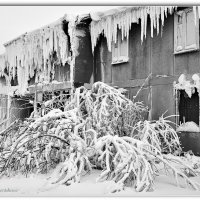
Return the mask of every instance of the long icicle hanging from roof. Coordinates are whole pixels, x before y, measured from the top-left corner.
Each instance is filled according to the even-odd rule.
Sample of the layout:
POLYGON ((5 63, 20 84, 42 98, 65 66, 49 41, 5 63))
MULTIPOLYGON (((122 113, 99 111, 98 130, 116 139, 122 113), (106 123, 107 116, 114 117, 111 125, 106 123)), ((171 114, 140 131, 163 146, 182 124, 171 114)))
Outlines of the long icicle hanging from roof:
POLYGON ((92 49, 94 52, 94 48, 101 33, 103 33, 106 38, 107 38, 107 42, 109 51, 111 51, 112 41, 116 42, 117 38, 117 30, 118 28, 122 30, 122 39, 129 36, 129 31, 131 28, 131 24, 134 23, 139 23, 139 19, 141 19, 141 41, 143 41, 143 39, 144 35, 146 39, 147 23, 147 19, 148 15, 150 16, 151 24, 151 37, 153 37, 153 29, 157 28, 157 35, 159 32, 159 20, 161 17, 161 22, 163 26, 164 24, 164 19, 168 12, 172 14, 174 10, 177 6, 145 6, 141 7, 130 7, 132 8, 126 7, 128 8, 124 10, 124 6, 121 12, 119 8, 119 12, 107 15, 104 16, 99 18, 94 17, 94 19, 91 15, 92 19, 91 26, 91 35, 92 49))

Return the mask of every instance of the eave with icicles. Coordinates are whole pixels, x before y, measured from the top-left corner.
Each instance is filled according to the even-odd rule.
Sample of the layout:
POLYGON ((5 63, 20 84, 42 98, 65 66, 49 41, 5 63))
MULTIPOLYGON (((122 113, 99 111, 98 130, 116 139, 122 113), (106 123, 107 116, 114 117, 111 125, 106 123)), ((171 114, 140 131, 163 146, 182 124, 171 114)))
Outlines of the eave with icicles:
MULTIPOLYGON (((147 23, 147 19, 149 15, 151 23, 151 37, 153 37, 153 32, 155 28, 158 34, 160 30, 160 18, 161 20, 161 25, 164 26, 164 20, 168 13, 173 14, 177 10, 177 6, 127 6, 113 9, 105 12, 90 13, 92 19, 91 26, 91 34, 92 48, 93 52, 101 33, 106 37, 109 51, 111 51, 112 42, 117 42, 117 30, 121 28, 122 34, 122 40, 129 36, 129 32, 132 23, 139 23, 139 19, 141 22, 141 43, 145 37, 146 39, 147 23)), ((200 11, 200 7, 194 5, 193 9, 195 12, 195 17, 197 16, 199 11, 200 11)))
POLYGON ((70 52, 71 50, 68 44, 68 35, 64 32, 63 27, 63 23, 65 20, 68 24, 68 28, 69 36, 73 38, 73 30, 75 26, 75 17, 71 15, 64 15, 63 17, 51 24, 45 26, 36 30, 23 34, 20 36, 11 40, 4 44, 6 51, 4 55, 4 63, 0 62, 1 72, 1 76, 4 69, 7 69, 8 75, 10 79, 17 77, 18 85, 18 89, 17 94, 24 95, 28 93, 28 81, 35 76, 35 83, 50 83, 50 79, 54 80, 55 71, 54 70, 55 65, 51 63, 52 56, 55 51, 57 55, 57 62, 64 66, 65 62, 69 64, 72 69, 74 66, 70 52))

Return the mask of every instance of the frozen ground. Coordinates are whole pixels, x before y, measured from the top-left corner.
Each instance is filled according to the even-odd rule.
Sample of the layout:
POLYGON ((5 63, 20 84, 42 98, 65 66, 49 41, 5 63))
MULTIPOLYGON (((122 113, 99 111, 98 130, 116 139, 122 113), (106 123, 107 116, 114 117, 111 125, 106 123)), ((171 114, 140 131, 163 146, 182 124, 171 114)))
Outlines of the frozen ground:
MULTIPOLYGON (((116 193, 110 193, 109 189, 114 186, 112 181, 98 182, 97 184, 96 179, 101 172, 97 170, 93 170, 91 174, 82 177, 81 182, 70 186, 66 186, 62 185, 52 187, 48 182, 47 178, 50 175, 31 175, 27 178, 21 176, 17 176, 13 178, 5 178, 5 177, 0 180, 0 196, 71 196, 81 197, 88 196, 120 196, 200 196, 200 191, 195 191, 191 189, 177 187, 174 178, 164 175, 164 174, 157 177, 155 183, 153 192, 146 192, 140 193, 134 192, 134 190, 130 188, 126 188, 124 191, 116 193)), ((191 178, 200 183, 200 177, 191 178)))

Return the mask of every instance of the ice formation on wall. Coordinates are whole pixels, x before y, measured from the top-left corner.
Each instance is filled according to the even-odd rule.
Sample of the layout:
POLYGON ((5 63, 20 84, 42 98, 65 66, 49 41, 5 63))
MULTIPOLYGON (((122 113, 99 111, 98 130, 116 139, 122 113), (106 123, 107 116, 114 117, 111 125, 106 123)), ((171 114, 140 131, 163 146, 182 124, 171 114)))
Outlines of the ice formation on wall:
POLYGON ((5 54, 1 54, 3 55, 0 55, 0 77, 3 76, 4 76, 5 62, 5 54))
POLYGON ((0 78, 3 77, 0 81, 0 94, 2 94, 6 95, 10 93, 12 93, 10 86, 11 86, 10 83, 10 79, 8 75, 4 72, 6 65, 5 54, 1 54, 3 55, 0 55, 0 78))
POLYGON ((195 92, 195 88, 196 88, 198 93, 200 92, 200 74, 193 74, 191 78, 187 77, 185 74, 181 74, 179 78, 178 79, 178 84, 177 82, 174 86, 176 90, 185 90, 185 91, 190 98, 191 98, 192 94, 195 92))
POLYGON ((67 62, 69 54, 68 39, 66 35, 63 30, 62 18, 57 22, 51 25, 45 27, 23 35, 15 40, 13 40, 5 45, 6 49, 5 57, 6 61, 6 66, 9 72, 9 76, 15 78, 13 77, 17 76, 19 87, 19 94, 23 94, 26 92, 28 85, 28 80, 34 76, 36 71, 37 71, 35 79, 36 82, 40 82, 44 81, 49 82, 50 80, 50 74, 54 75, 54 63, 52 63, 51 57, 54 51, 56 52, 58 57, 59 63, 64 65, 67 62))
POLYGON ((68 15, 68 22, 69 20, 68 29, 68 33, 70 37, 71 43, 71 49, 72 53, 70 63, 70 81, 72 84, 73 86, 74 75, 75 59, 78 47, 78 46, 75 45, 76 39, 75 35, 76 25, 76 17, 73 15, 68 15))
POLYGON ((80 41, 80 38, 85 36, 85 31, 76 28, 77 22, 77 16, 70 14, 71 15, 66 15, 56 22, 43 28, 34 31, 23 35, 5 44, 6 50, 5 56, 1 58, 6 58, 4 60, 0 58, 0 70, 7 68, 8 70, 10 81, 12 77, 13 79, 17 76, 18 84, 18 89, 17 94, 22 95, 27 92, 28 85, 28 81, 35 76, 35 82, 39 84, 42 82, 44 84, 49 83, 54 76, 55 72, 54 70, 55 64, 52 60, 53 53, 56 52, 57 57, 56 64, 60 64, 64 65, 67 62, 70 66, 70 80, 73 86, 73 81, 75 62, 75 57, 79 54, 78 50, 80 41), (63 29, 63 24, 64 20, 68 22, 68 34, 67 36, 63 29))
POLYGON ((113 9, 113 12, 111 11, 103 13, 91 13, 92 22, 91 23, 91 34, 92 48, 93 52, 95 47, 100 34, 103 33, 106 38, 107 38, 107 42, 109 51, 111 51, 111 47, 112 41, 116 42, 117 38, 117 30, 118 28, 122 30, 122 39, 129 36, 129 31, 131 28, 131 23, 139 23, 139 19, 141 19, 141 38, 142 42, 143 40, 144 35, 146 38, 147 24, 147 19, 148 15, 150 16, 151 24, 151 37, 153 37, 153 29, 156 28, 157 30, 157 35, 159 32, 159 20, 161 17, 161 22, 163 26, 164 24, 164 17, 167 16, 168 11, 171 15, 176 8, 176 6, 147 6, 137 7, 139 6, 133 7, 134 6, 131 7, 123 7, 120 9, 113 9))

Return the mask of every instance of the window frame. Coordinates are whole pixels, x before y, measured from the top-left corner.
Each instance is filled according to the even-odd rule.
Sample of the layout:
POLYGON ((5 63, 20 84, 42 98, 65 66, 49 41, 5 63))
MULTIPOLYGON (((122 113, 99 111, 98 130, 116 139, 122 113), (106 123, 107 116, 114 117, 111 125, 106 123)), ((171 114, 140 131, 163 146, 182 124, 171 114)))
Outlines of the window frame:
POLYGON ((186 9, 178 11, 174 14, 174 54, 179 54, 188 52, 195 51, 199 50, 199 18, 200 17, 196 16, 195 35, 195 44, 189 45, 187 45, 187 14, 194 11, 193 10, 192 8, 186 8, 186 9), (178 18, 181 14, 182 16, 182 33, 183 35, 181 39, 182 39, 182 44, 183 48, 180 50, 178 50, 178 46, 179 47, 177 43, 178 43, 177 32, 178 32, 177 30, 178 24, 179 26, 178 18))
POLYGON ((114 65, 122 63, 125 63, 129 61, 129 39, 126 35, 122 41, 122 37, 121 30, 118 29, 117 34, 117 40, 115 44, 114 40, 112 43, 112 63, 110 64, 114 65), (126 39, 126 54, 125 56, 121 56, 120 53, 122 44, 126 39), (118 49, 117 50, 118 52, 117 59, 114 53, 115 49, 118 49), (118 46, 119 47, 115 48, 116 43, 118 45, 118 46))

